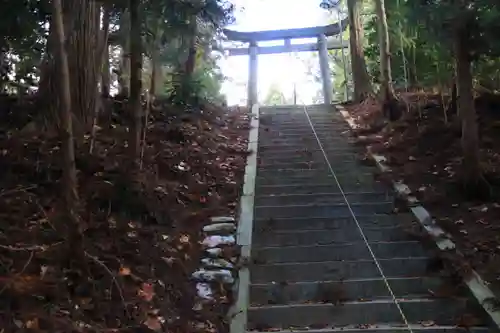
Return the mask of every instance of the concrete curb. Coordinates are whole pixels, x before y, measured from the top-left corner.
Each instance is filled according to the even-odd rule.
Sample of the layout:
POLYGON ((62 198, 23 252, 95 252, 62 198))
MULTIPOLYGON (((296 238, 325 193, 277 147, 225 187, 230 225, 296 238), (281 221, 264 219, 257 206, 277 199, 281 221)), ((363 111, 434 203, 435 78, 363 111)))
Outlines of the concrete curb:
MULTIPOLYGON (((394 189, 398 196, 405 199, 411 211, 423 228, 432 239, 440 251, 455 251, 458 255, 460 252, 453 241, 452 236, 439 227, 428 211, 421 205, 416 197, 412 195, 412 191, 406 184, 399 182, 393 182, 394 189)), ((470 275, 464 282, 478 302, 488 314, 497 327, 500 329, 500 310, 495 308, 495 304, 491 304, 497 299, 494 294, 488 286, 488 283, 484 281, 476 271, 474 269, 470 275)), ((367 147, 368 156, 374 160, 378 168, 383 172, 393 172, 386 163, 386 159, 384 156, 375 154, 367 147)), ((351 128, 355 129, 359 127, 356 122, 342 106, 338 105, 337 108, 351 128)))
POLYGON ((230 333, 243 333, 246 331, 247 319, 247 311, 249 304, 249 295, 250 273, 247 263, 250 261, 253 223, 254 195, 257 166, 258 134, 259 128, 259 104, 254 104, 251 111, 251 117, 249 138, 248 145, 248 154, 245 170, 243 192, 240 200, 238 224, 236 236, 236 242, 241 248, 241 252, 239 268, 236 282, 234 286, 235 303, 231 308, 228 314, 230 323, 230 333))

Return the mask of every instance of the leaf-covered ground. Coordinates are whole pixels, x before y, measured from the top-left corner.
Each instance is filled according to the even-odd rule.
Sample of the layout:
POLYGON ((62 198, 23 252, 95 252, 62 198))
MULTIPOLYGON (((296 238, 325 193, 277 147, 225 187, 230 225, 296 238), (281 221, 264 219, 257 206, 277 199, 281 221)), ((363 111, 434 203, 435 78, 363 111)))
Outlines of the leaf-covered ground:
POLYGON ((211 216, 234 215, 237 207, 247 153, 248 115, 242 110, 225 111, 206 105, 201 112, 176 109, 160 103, 150 115, 141 174, 137 185, 131 185, 130 176, 125 167, 128 161, 126 144, 127 130, 124 124, 124 106, 116 101, 113 113, 101 119, 91 155, 89 138, 77 143, 77 158, 80 204, 80 224, 83 237, 83 246, 79 250, 67 240, 69 224, 60 217, 60 200, 61 156, 58 139, 40 131, 19 131, 30 119, 21 114, 29 104, 11 99, 1 106, 0 153, 0 326, 5 333, 30 329, 44 332, 138 332, 157 331, 180 332, 223 332, 227 330, 225 315, 232 295, 221 285, 214 285, 216 299, 200 308, 192 273, 198 266, 203 250, 201 243, 204 235, 200 232, 211 216))
POLYGON ((477 99, 476 104, 479 117, 481 158, 485 175, 491 186, 493 197, 488 200, 471 199, 462 189, 460 180, 462 155, 460 143, 461 131, 455 115, 447 111, 448 124, 444 122, 445 117, 440 96, 421 93, 406 93, 401 96, 410 107, 405 110, 402 119, 388 126, 384 126, 381 116, 380 107, 373 99, 358 105, 346 105, 346 109, 363 127, 356 132, 358 139, 370 146, 373 152, 384 155, 393 171, 391 178, 405 182, 443 228, 451 233, 464 256, 459 265, 476 269, 491 285, 498 295, 500 290, 500 125, 500 99, 495 96, 484 96, 477 99))

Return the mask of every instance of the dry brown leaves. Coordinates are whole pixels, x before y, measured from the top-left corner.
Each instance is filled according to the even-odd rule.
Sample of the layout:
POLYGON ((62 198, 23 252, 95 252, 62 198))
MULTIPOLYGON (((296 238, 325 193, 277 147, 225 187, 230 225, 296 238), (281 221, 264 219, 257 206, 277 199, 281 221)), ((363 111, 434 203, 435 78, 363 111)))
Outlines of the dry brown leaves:
POLYGON ((68 227, 60 214, 59 180, 61 176, 58 140, 44 136, 43 132, 19 133, 12 124, 0 128, 0 166, 3 174, 0 180, 0 216, 3 222, 0 227, 0 327, 11 333, 28 328, 49 331, 97 331, 136 332, 142 330, 178 332, 216 330, 220 332, 227 330, 222 314, 229 305, 216 303, 200 312, 192 309, 197 296, 190 275, 198 264, 202 249, 199 244, 201 229, 210 216, 232 214, 236 207, 245 164, 248 117, 243 111, 228 113, 207 104, 203 113, 189 115, 185 112, 162 104, 151 114, 146 138, 147 144, 139 183, 132 186, 128 172, 124 167, 128 160, 126 145, 127 131, 119 108, 101 120, 93 152, 89 154, 88 138, 77 145, 77 161, 84 255, 79 259, 73 255, 78 252, 66 240, 64 235, 68 227))
MULTIPOLYGON (((452 234, 465 258, 455 258, 454 264, 458 270, 462 271, 464 267, 471 267, 479 271, 495 289, 500 287, 500 215, 500 173, 498 169, 500 162, 500 134, 497 127, 500 115, 497 110, 500 108, 498 96, 480 96, 476 101, 476 108, 479 116, 480 138, 480 152, 484 173, 497 195, 489 201, 470 200, 460 187, 460 182, 462 155, 460 140, 461 135, 460 126, 455 126, 456 115, 448 114, 449 123, 445 125, 441 97, 437 95, 418 93, 406 93, 403 97, 410 107, 409 111, 404 114, 401 120, 371 134, 383 138, 378 144, 375 140, 365 139, 366 144, 371 146, 371 151, 385 155, 393 172, 392 177, 407 184, 418 198, 446 231, 452 234)), ((368 128, 371 124, 369 120, 378 116, 380 112, 371 106, 373 102, 369 101, 360 105, 351 105, 345 108, 368 128)))

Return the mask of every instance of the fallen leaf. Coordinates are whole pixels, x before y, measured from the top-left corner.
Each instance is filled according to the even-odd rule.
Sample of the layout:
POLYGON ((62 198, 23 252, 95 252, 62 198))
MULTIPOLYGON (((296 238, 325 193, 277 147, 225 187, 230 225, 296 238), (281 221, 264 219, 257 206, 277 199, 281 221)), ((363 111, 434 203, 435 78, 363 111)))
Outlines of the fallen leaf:
POLYGON ((157 317, 149 316, 147 320, 145 320, 143 324, 150 329, 157 332, 162 330, 162 325, 159 317, 157 317))
POLYGON ((23 322, 20 320, 14 319, 13 321, 15 325, 19 328, 23 328, 24 326, 23 322))
POLYGON ((48 266, 44 265, 42 265, 40 269, 41 270, 40 274, 40 278, 43 279, 45 276, 49 268, 48 266))
POLYGON ((138 293, 140 297, 141 297, 148 302, 152 300, 155 295, 154 288, 154 287, 152 284, 148 283, 143 283, 138 293))
POLYGON ((431 320, 427 321, 422 321, 421 324, 423 327, 428 327, 435 326, 435 322, 431 320))
POLYGON ((26 328, 31 329, 39 329, 39 322, 38 318, 36 318, 26 321, 25 326, 26 328))
POLYGON ((132 273, 131 272, 130 268, 126 267, 121 267, 119 271, 119 275, 124 276, 128 276, 132 273))

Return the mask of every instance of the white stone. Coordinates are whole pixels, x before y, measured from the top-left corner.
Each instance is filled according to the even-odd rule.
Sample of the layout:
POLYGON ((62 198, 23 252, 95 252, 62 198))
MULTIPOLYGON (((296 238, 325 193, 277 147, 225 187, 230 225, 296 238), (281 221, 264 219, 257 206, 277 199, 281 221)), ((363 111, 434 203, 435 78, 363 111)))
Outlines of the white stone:
POLYGON ((217 216, 219 217, 214 217, 210 218, 211 222, 214 223, 232 222, 235 222, 235 218, 234 217, 226 216, 217 216))
POLYGON ((194 272, 192 275, 193 278, 199 281, 216 281, 230 284, 234 283, 234 279, 231 273, 231 271, 224 269, 212 270, 198 269, 200 270, 194 272))
POLYGON ((223 231, 232 232, 236 230, 236 225, 233 223, 214 223, 216 224, 212 224, 204 226, 203 229, 204 232, 212 232, 223 231))
POLYGON ((202 241, 202 245, 212 248, 215 247, 222 245, 232 245, 236 243, 236 240, 234 236, 230 235, 229 236, 211 235, 212 236, 208 236, 202 241))
POLYGON ((222 249, 220 248, 210 248, 205 251, 207 251, 209 255, 217 257, 222 255, 222 249))
POLYGON ((233 268, 234 266, 233 264, 226 260, 221 258, 215 258, 217 259, 209 258, 203 258, 201 261, 203 266, 207 267, 226 268, 233 268))

